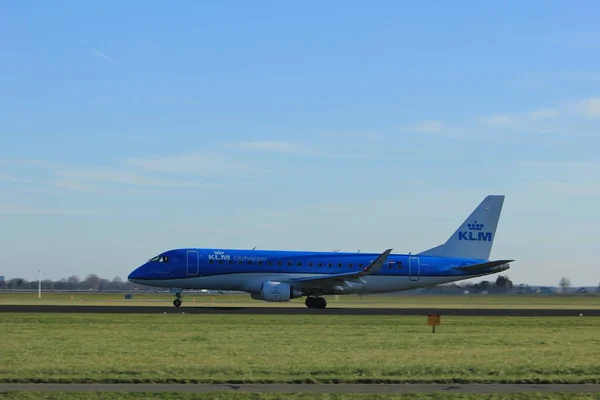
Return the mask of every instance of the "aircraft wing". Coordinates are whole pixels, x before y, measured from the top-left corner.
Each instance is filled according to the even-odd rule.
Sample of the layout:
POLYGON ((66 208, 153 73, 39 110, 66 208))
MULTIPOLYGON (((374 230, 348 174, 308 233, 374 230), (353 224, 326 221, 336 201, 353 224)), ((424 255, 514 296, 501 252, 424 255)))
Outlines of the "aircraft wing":
POLYGON ((462 271, 475 274, 480 271, 483 272, 488 271, 496 267, 501 267, 497 270, 502 271, 508 269, 507 264, 515 260, 498 260, 496 261, 486 262, 478 264, 470 265, 466 266, 456 267, 454 268, 462 271))
POLYGON ((336 274, 329 274, 325 275, 321 274, 313 276, 291 279, 286 282, 298 287, 313 288, 326 288, 339 285, 349 281, 350 282, 365 283, 361 278, 363 276, 377 272, 378 272, 385 263, 392 249, 388 249, 375 260, 362 270, 336 274))

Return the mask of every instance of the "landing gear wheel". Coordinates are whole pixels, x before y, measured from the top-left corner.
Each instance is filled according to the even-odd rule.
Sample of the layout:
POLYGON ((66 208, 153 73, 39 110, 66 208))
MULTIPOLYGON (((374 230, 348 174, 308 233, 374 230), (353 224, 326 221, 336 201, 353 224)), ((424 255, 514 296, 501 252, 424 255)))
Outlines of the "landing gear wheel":
POLYGON ((314 308, 315 304, 316 297, 310 296, 306 298, 305 303, 306 307, 309 308, 314 308))
POLYGON ((314 308, 325 309, 327 304, 327 303, 324 297, 319 297, 315 299, 315 303, 316 307, 314 308))
POLYGON ((182 303, 181 298, 181 291, 180 289, 175 292, 175 300, 173 301, 173 305, 176 307, 180 307, 182 303))
POLYGON ((326 298, 320 297, 308 296, 305 301, 305 305, 309 308, 315 308, 322 309, 326 308, 326 304, 327 304, 325 299, 326 298))

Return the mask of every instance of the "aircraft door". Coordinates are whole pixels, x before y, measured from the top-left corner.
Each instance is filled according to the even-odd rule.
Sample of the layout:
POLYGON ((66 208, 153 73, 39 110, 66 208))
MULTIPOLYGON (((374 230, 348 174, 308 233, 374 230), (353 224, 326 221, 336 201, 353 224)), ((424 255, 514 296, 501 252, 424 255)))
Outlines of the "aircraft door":
POLYGON ((199 255, 197 250, 188 250, 187 253, 187 275, 191 275, 194 276, 199 275, 199 255))
POLYGON ((412 281, 418 281, 420 276, 420 262, 418 257, 410 257, 409 260, 409 279, 412 281))

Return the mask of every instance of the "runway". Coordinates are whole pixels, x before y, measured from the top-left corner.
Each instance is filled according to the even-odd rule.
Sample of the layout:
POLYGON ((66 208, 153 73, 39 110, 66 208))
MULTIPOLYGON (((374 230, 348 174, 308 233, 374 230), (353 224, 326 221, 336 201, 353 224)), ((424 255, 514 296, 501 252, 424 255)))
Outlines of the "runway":
POLYGON ((437 314, 445 316, 491 316, 506 317, 510 316, 519 317, 600 317, 600 309, 529 309, 507 308, 500 309, 486 308, 337 308, 315 309, 289 307, 254 307, 198 306, 192 307, 134 306, 103 306, 84 305, 80 306, 60 305, 0 305, 0 313, 91 313, 114 314, 225 314, 252 315, 326 315, 375 316, 422 316, 430 314, 437 314))
POLYGON ((478 394, 521 393, 600 393, 600 384, 376 384, 231 384, 75 384, 51 384, 23 383, 21 384, 0 384, 0 394, 12 391, 25 392, 111 392, 182 393, 234 392, 255 393, 352 393, 375 394, 400 393, 465 393, 478 394))

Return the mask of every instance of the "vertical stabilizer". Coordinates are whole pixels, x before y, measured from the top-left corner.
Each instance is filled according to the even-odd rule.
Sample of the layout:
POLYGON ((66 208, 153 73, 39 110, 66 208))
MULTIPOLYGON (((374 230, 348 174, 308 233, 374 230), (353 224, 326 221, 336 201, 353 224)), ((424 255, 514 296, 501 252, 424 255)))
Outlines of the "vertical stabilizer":
POLYGON ((480 204, 445 243, 418 254, 432 256, 470 258, 488 260, 489 258, 504 200, 505 195, 488 195, 480 204))

